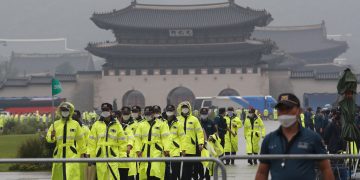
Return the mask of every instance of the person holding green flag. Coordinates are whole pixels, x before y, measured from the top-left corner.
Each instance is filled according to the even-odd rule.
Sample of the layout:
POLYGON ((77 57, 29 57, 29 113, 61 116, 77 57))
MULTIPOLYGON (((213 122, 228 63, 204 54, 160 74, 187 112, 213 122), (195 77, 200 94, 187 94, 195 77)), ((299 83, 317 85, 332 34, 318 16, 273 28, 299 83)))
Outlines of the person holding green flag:
POLYGON ((60 81, 58 79, 52 78, 52 84, 51 82, 52 88, 52 110, 53 108, 51 115, 52 124, 54 123, 55 119, 55 111, 53 110, 55 109, 54 105, 55 107, 54 102, 54 96, 61 93, 62 91, 62 87, 60 81))
MULTIPOLYGON (((49 129, 46 138, 47 142, 51 143, 55 143, 56 146, 53 153, 53 158, 76 158, 85 157, 86 149, 85 139, 83 131, 79 123, 72 119, 74 112, 74 107, 71 103, 67 102, 63 102, 58 109, 58 114, 62 117, 52 124, 49 129)), ((76 179, 80 180, 80 163, 53 163, 52 170, 52 179, 55 180, 61 179, 65 180, 68 179, 76 179)))

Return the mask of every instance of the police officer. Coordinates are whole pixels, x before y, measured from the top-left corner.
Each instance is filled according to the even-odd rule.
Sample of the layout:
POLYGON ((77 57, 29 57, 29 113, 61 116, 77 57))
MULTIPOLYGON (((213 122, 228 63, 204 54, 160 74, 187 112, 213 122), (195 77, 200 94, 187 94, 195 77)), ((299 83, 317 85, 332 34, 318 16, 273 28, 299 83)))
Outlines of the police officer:
MULTIPOLYGON (((200 123, 198 119, 194 116, 193 117, 190 102, 186 101, 185 102, 181 102, 178 106, 178 115, 177 119, 184 125, 184 130, 185 134, 184 141, 182 148, 182 149, 187 157, 191 157, 200 156, 200 152, 202 151, 204 143, 204 134, 200 123)), ((196 163, 188 162, 184 162, 183 165, 183 170, 182 179, 185 180, 190 180, 194 173, 194 175, 198 175, 199 172, 196 172, 195 167, 196 163)), ((199 179, 196 176, 195 179, 199 179)))
MULTIPOLYGON (((259 147, 260 137, 264 138, 265 136, 265 128, 263 122, 260 117, 255 114, 255 109, 249 109, 249 114, 244 122, 244 134, 246 142, 246 150, 248 155, 256 155, 258 154, 260 149, 259 147)), ((257 160, 255 159, 248 159, 248 162, 250 165, 257 164, 257 160)))
POLYGON ((308 107, 306 112, 304 113, 304 117, 305 127, 307 128, 311 128, 309 129, 314 130, 314 114, 311 107, 308 107))
MULTIPOLYGON (((154 114, 154 118, 159 120, 159 121, 164 123, 164 126, 167 126, 167 129, 169 129, 168 124, 166 120, 163 116, 163 114, 160 106, 156 105, 153 106, 154 114)), ((171 168, 169 163, 164 163, 166 164, 161 164, 165 166, 165 174, 170 174, 170 170, 171 168)))
MULTIPOLYGON (((237 133, 239 128, 242 128, 243 125, 242 122, 236 114, 235 115, 234 108, 232 107, 228 107, 227 110, 227 114, 225 117, 227 125, 227 131, 225 137, 225 145, 224 149, 225 155, 236 155, 236 153, 238 150, 238 133, 237 133)), ((226 165, 229 165, 230 161, 230 160, 226 160, 226 165)), ((231 163, 233 166, 234 164, 234 159, 231 159, 231 163)))
MULTIPOLYGON (((166 118, 169 127, 170 135, 170 156, 173 157, 178 157, 182 156, 183 152, 181 150, 182 145, 183 147, 183 143, 185 135, 183 124, 178 121, 176 117, 176 113, 175 106, 173 105, 167 105, 165 109, 166 112, 165 116, 165 120, 166 118)), ((165 179, 180 180, 180 169, 181 163, 179 162, 169 162, 170 167, 171 171, 167 171, 165 178, 165 179)))
MULTIPOLYGON (((75 110, 73 115, 72 118, 79 123, 83 131, 84 136, 85 146, 87 149, 88 141, 88 140, 90 132, 89 128, 85 125, 84 124, 82 120, 81 112, 79 110, 75 110)), ((80 179, 86 179, 87 175, 88 164, 86 163, 80 163, 80 179)), ((88 157, 87 153, 86 156, 87 157, 88 157)))
POLYGON ((265 108, 263 112, 263 116, 264 120, 268 120, 269 113, 268 109, 265 108))
POLYGON ((5 119, 5 115, 0 115, 0 134, 2 134, 4 129, 5 119))
POLYGON ((153 107, 155 115, 154 113, 154 116, 155 118, 161 120, 161 121, 165 121, 166 119, 163 118, 161 110, 161 107, 157 105, 154 105, 153 107))
POLYGON ((278 120, 278 113, 277 109, 273 109, 273 120, 276 121, 278 120))
MULTIPOLYGON (((156 158, 157 157, 169 156, 169 149, 170 151, 169 142, 169 130, 167 125, 154 117, 155 113, 152 106, 148 106, 144 108, 144 113, 146 122, 140 123, 136 130, 135 137, 135 151, 138 157, 156 158)), ((141 180, 146 180, 144 179, 153 180, 163 179, 165 175, 165 162, 143 162, 145 163, 140 163, 139 172, 140 177, 138 178, 141 180)))
MULTIPOLYGON (((94 123, 91 129, 89 140, 89 146, 88 150, 91 158, 118 158, 120 154, 120 147, 125 146, 129 149, 131 149, 132 145, 126 141, 126 137, 123 129, 119 122, 116 120, 112 114, 112 105, 108 103, 103 103, 101 106, 101 116, 99 120, 94 123)), ((114 162, 107 162, 105 163, 96 163, 97 179, 99 180, 116 179, 120 179, 118 168, 118 163, 114 162)))
POLYGON ((142 118, 141 109, 141 107, 139 106, 133 106, 131 110, 132 115, 131 113, 131 115, 134 121, 137 121, 135 122, 140 123, 144 121, 145 120, 143 116, 142 118))
MULTIPOLYGON (((74 113, 74 107, 70 102, 65 102, 60 104, 59 108, 57 113, 61 116, 59 120, 55 121, 50 127, 47 133, 46 140, 50 143, 56 143, 53 155, 54 158, 74 158, 85 157, 86 150, 84 136, 83 131, 79 123, 71 118, 74 113)), ((59 179, 80 179, 80 163, 53 163, 52 170, 52 179, 58 180, 59 179)))
POLYGON ((241 112, 242 111, 240 119, 243 121, 245 121, 247 115, 247 111, 246 113, 245 108, 242 108, 241 112))
MULTIPOLYGON (((300 106, 300 101, 295 95, 288 93, 279 95, 277 107, 279 116, 278 120, 281 125, 278 129, 266 136, 262 144, 261 150, 261 154, 326 154, 326 150, 320 136, 308 128, 303 128, 299 122, 300 106)), ((270 171, 272 179, 284 179, 288 180, 303 179, 316 179, 316 167, 320 168, 322 179, 331 180, 335 179, 331 168, 330 161, 326 159, 322 160, 297 159, 291 160, 280 160, 261 160, 256 176, 255 180, 267 180, 270 171)))
MULTIPOLYGON (((125 133, 126 138, 126 142, 127 142, 133 146, 135 142, 134 135, 136 130, 137 124, 138 123, 132 119, 131 114, 131 108, 127 106, 125 106, 121 108, 121 113, 120 111, 121 116, 119 118, 120 122, 125 133)), ((119 163, 119 170, 120 178, 121 180, 125 180, 129 179, 130 180, 134 180, 137 173, 137 169, 136 162, 131 162, 127 163, 119 163)), ((136 154, 133 148, 129 149, 128 150, 126 146, 120 146, 120 157, 124 158, 126 157, 130 157, 135 158, 136 154)))

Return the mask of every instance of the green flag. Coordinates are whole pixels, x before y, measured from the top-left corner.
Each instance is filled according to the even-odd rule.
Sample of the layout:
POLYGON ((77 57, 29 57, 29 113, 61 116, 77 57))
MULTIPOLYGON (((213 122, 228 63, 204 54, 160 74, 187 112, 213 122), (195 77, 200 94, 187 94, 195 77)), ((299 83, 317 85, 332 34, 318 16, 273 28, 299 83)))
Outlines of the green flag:
POLYGON ((54 78, 52 80, 52 96, 56 95, 62 92, 62 89, 60 81, 54 78))

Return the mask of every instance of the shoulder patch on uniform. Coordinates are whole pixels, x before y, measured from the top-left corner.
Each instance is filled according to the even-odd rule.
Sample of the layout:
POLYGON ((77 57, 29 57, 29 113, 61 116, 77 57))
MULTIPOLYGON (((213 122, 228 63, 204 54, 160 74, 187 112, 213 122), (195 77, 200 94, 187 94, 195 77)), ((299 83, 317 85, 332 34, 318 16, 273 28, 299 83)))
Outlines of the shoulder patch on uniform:
POLYGON ((109 130, 113 133, 116 133, 116 130, 114 129, 109 130))
POLYGON ((177 129, 177 126, 173 126, 174 129, 177 129))
POLYGON ((155 129, 160 129, 160 127, 158 126, 156 126, 155 129))
POLYGON ((193 124, 193 122, 189 122, 189 124, 193 124))
POLYGON ((71 127, 70 132, 75 132, 76 130, 72 128, 71 127))

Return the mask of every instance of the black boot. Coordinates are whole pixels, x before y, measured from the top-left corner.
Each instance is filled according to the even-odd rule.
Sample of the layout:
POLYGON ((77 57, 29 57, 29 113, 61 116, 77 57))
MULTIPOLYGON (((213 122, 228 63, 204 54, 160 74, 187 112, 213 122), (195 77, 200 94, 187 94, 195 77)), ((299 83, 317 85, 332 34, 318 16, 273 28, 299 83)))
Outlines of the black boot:
MULTIPOLYGON (((253 165, 253 160, 252 159, 248 159, 248 163, 251 165, 253 165)), ((247 154, 250 155, 252 154, 247 154)))
MULTIPOLYGON (((230 161, 231 160, 227 159, 225 161, 225 165, 229 165, 230 161)), ((225 156, 227 156, 231 154, 229 152, 225 152, 225 156)))
MULTIPOLYGON (((234 164, 235 159, 231 159, 231 165, 235 165, 234 164)), ((236 155, 236 152, 232 152, 231 155, 236 155)))
MULTIPOLYGON (((254 165, 255 165, 259 164, 257 163, 257 159, 252 160, 254 161, 254 165)), ((254 153, 254 155, 257 155, 257 153, 254 153)))

